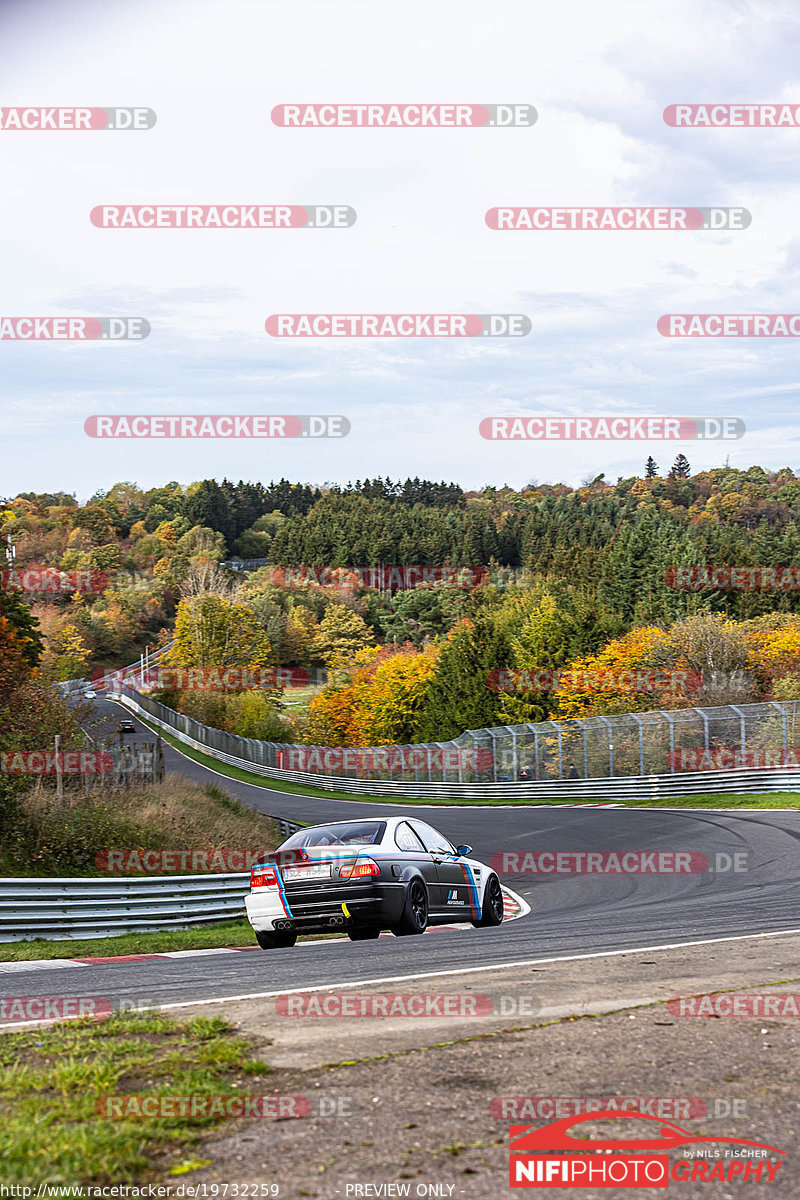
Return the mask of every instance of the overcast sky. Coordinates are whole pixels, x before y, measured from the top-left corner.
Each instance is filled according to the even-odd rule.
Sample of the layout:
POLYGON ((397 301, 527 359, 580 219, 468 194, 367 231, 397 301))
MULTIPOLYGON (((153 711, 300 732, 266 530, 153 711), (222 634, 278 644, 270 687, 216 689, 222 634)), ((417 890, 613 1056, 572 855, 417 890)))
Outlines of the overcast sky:
POLYGON ((796 426, 798 341, 789 339, 670 340, 655 327, 663 312, 799 312, 800 129, 673 129, 661 117, 672 102, 800 102, 797 5, 791 0, 620 0, 479 4, 472 0, 410 0, 399 7, 367 0, 180 0, 110 4, 105 0, 0 0, 0 105, 139 105, 156 110, 157 126, 148 132, 0 132, 0 315, 145 316, 153 327, 146 342, 125 344, 1 342, 0 495, 63 489, 84 498, 122 478, 145 485, 207 477, 341 481, 372 475, 444 477, 471 487, 637 474, 651 452, 664 472, 682 450, 695 470, 722 464, 800 467, 796 426), (517 414, 739 416, 749 427, 743 440, 723 443, 490 443, 477 434, 481 417, 517 414), (82 423, 93 413, 343 413, 353 425, 341 441, 98 441, 85 436, 82 423), (525 312, 533 325, 526 338, 491 340, 277 340, 263 331, 267 315, 283 313, 525 312), (93 228, 88 213, 98 203, 341 203, 357 209, 357 224, 346 230, 109 230, 93 228), (502 205, 743 205, 753 223, 743 232, 494 232, 483 221, 487 208, 502 205), (533 129, 285 129, 271 124, 276 103, 327 102, 529 103, 540 115, 533 129))

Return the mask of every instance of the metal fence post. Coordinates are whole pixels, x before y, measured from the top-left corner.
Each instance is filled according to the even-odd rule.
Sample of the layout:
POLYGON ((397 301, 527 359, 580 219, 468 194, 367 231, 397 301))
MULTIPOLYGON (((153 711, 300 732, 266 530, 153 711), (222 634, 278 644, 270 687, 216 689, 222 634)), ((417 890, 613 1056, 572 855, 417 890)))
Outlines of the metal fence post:
POLYGON ((614 757, 613 734, 613 727, 608 719, 604 716, 598 714, 598 718, 607 726, 608 732, 609 762, 609 778, 614 777, 614 757))
POLYGON ((512 776, 515 781, 518 777, 518 765, 517 742, 517 735, 516 730, 512 727, 506 725, 506 729, 511 736, 512 750, 512 776))
MULTIPOLYGON (((497 740, 496 735, 493 729, 486 729, 492 741, 493 774, 493 781, 497 783, 497 740)), ((478 760, 477 757, 477 749, 476 752, 476 765, 478 760)))
POLYGON ((660 710, 660 715, 666 718, 669 728, 670 750, 669 761, 670 759, 670 773, 675 774, 674 755, 675 751, 674 740, 674 722, 668 711, 660 710))
POLYGON ((629 714, 634 721, 636 721, 639 730, 640 766, 640 775, 644 776, 644 753, 643 730, 643 724, 640 718, 635 713, 629 714))
POLYGON ((692 711, 697 712, 703 721, 704 725, 704 747, 706 755, 708 755, 709 749, 709 729, 708 718, 701 708, 694 707, 692 711))
POLYGON ((746 720, 745 715, 737 705, 730 705, 729 707, 738 714, 740 721, 740 734, 741 750, 743 758, 746 750, 746 720))
POLYGON ((560 725, 555 722, 550 722, 556 729, 558 744, 558 770, 559 780, 563 780, 563 768, 562 745, 562 735, 560 725))
POLYGON ((771 705, 779 711, 782 721, 782 748, 785 756, 788 749, 787 722, 787 716, 786 712, 780 704, 774 701, 770 701, 771 705))

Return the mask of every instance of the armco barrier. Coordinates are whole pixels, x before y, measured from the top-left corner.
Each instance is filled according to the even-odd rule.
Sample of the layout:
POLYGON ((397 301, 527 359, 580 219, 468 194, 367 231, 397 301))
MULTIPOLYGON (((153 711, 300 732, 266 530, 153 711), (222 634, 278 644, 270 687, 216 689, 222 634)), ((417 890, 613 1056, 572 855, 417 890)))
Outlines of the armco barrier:
MULTIPOLYGON (((239 873, 177 876, 129 877, 122 879, 80 877, 68 878, 0 878, 0 944, 39 938, 50 940, 90 939, 134 932, 152 932, 235 918, 245 914, 244 900, 250 889, 250 872, 239 873)), ((514 919, 530 911, 524 899, 503 887, 505 919, 514 919)), ((287 822, 292 831, 300 827, 287 822)))
MULTIPOLYGON (((0 878, 0 943, 41 938, 57 940, 111 936, 129 932, 147 932, 234 918, 244 914, 244 898, 249 891, 250 872, 184 876, 129 876, 122 878, 68 877, 64 878, 0 878)), ((303 826, 282 818, 273 818, 283 841, 303 826)))
POLYGON ((182 925, 233 919, 244 914, 244 898, 249 890, 249 872, 187 876, 107 878, 0 878, 0 942, 28 940, 38 937, 55 940, 112 936, 124 933, 162 930, 182 925))
MULTIPOLYGON (((231 755, 205 742, 191 737, 175 723, 154 715, 152 708, 172 712, 127 688, 122 692, 108 693, 108 698, 117 700, 128 709, 187 745, 221 761, 258 775, 341 792, 391 796, 398 795, 415 799, 492 800, 527 800, 531 803, 575 803, 599 801, 661 801, 688 795, 732 793, 753 793, 779 790, 800 791, 800 767, 755 768, 544 781, 505 781, 473 783, 381 780, 322 775, 315 772, 291 771, 263 765, 253 759, 231 755)), ((174 712, 174 718, 188 723, 188 719, 174 712)), ((248 739, 237 738, 238 742, 247 745, 248 739)))

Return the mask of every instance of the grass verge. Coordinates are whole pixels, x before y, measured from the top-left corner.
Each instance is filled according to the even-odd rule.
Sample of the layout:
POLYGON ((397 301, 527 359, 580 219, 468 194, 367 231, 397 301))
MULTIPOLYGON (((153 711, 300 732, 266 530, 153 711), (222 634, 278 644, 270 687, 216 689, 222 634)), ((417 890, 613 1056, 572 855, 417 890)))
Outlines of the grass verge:
POLYGON ((711 809, 715 808, 766 809, 800 808, 800 792, 773 792, 769 793, 740 794, 728 793, 666 798, 657 800, 649 799, 640 804, 625 802, 624 807, 669 808, 700 808, 711 809))
POLYGON ((70 1021, 46 1028, 0 1034, 0 1156, 4 1184, 117 1184, 154 1176, 150 1165, 155 1154, 164 1152, 175 1161, 166 1174, 179 1176, 206 1163, 186 1156, 186 1150, 219 1122, 220 1118, 184 1117, 103 1117, 95 1107, 109 1096, 142 1095, 238 1095, 268 1092, 258 1078, 270 1073, 269 1065, 253 1057, 250 1041, 232 1034, 230 1024, 221 1017, 197 1017, 179 1022, 155 1013, 114 1013, 104 1020, 70 1021))
MULTIPOLYGON (((53 941, 42 939, 11 943, 0 943, 0 962, 92 957, 101 958, 143 954, 153 954, 192 949, 213 949, 244 946, 257 947, 254 931, 247 920, 221 922, 206 927, 126 934, 115 937, 53 941)), ((329 939, 341 939, 346 936, 340 933, 300 934, 298 941, 329 939)))
POLYGON ((28 961, 42 959, 93 957, 110 957, 135 954, 152 954, 170 951, 256 945, 253 929, 247 920, 235 920, 198 928, 185 928, 155 932, 130 933, 112 937, 53 941, 44 939, 0 944, 0 961, 28 961))

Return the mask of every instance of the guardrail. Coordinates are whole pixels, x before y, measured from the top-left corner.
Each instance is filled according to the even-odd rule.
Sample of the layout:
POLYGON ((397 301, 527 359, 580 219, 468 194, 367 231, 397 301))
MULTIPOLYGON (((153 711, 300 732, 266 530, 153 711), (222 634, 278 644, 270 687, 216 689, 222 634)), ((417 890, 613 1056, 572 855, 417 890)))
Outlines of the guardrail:
MULTIPOLYGON (((112 936, 130 932, 151 932, 182 926, 228 920, 244 914, 244 898, 249 891, 249 872, 183 876, 130 876, 123 878, 71 877, 0 877, 0 943, 44 938, 58 940, 112 936)), ((303 826, 280 818, 273 818, 283 840, 303 826)))
POLYGON ((730 792, 751 793, 777 790, 800 791, 800 767, 753 768, 615 777, 526 782, 514 780, 480 783, 393 781, 322 775, 314 772, 300 772, 265 766, 251 760, 228 754, 193 738, 174 726, 158 718, 125 693, 113 692, 108 695, 148 722, 167 731, 174 738, 220 761, 261 776, 342 792, 392 796, 397 795, 415 799, 510 800, 528 799, 530 803, 545 802, 579 803, 600 800, 624 803, 626 799, 658 800, 710 793, 715 794, 730 792))
MULTIPOLYGON (((174 639, 153 653, 143 654, 139 662, 120 669, 117 674, 124 679, 133 682, 152 664, 160 662, 174 644, 174 639)), ((53 687, 60 695, 65 696, 80 694, 94 689, 96 685, 93 681, 83 678, 53 683, 53 687)))
POLYGON ((249 890, 249 872, 200 876, 133 877, 124 880, 87 877, 73 878, 0 878, 0 942, 30 940, 38 937, 56 940, 110 936, 131 932, 157 931, 181 925, 211 922, 234 918, 244 913, 244 897, 249 890))

